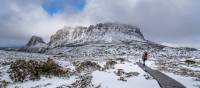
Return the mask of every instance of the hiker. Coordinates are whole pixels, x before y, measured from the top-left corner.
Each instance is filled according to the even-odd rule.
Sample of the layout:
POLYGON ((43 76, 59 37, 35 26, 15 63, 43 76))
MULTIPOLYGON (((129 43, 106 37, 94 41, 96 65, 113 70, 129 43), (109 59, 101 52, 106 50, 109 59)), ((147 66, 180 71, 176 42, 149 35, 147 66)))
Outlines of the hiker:
POLYGON ((148 54, 146 50, 143 54, 142 58, 143 62, 144 67, 145 65, 145 61, 147 60, 148 56, 148 54))

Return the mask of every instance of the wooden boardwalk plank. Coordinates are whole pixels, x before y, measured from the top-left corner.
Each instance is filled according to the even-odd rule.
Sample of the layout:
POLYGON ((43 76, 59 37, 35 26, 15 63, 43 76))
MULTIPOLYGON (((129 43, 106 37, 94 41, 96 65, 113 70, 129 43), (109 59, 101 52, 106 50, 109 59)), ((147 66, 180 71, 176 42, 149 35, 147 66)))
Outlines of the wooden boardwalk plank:
POLYGON ((150 74, 153 78, 157 80, 161 88, 187 88, 180 83, 168 76, 164 74, 157 70, 154 70, 150 68, 147 66, 145 66, 141 63, 137 62, 137 65, 142 68, 142 69, 150 74))

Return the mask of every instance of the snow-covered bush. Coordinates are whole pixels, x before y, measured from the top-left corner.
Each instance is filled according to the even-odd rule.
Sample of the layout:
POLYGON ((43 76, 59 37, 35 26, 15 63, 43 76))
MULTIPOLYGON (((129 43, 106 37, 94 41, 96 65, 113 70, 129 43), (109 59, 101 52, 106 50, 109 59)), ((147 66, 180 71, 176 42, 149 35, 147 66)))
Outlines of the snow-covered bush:
POLYGON ((92 76, 82 75, 84 76, 80 76, 79 80, 77 80, 69 86, 66 88, 88 88, 93 87, 92 82, 92 76))
POLYGON ((9 70, 10 75, 9 75, 12 80, 16 82, 20 81, 22 82, 28 80, 33 80, 40 79, 40 76, 43 75, 47 75, 62 76, 67 75, 69 73, 69 69, 65 70, 60 66, 55 63, 52 59, 48 59, 47 62, 41 62, 33 60, 25 61, 27 60, 17 60, 13 63, 10 66, 10 72, 9 70))
POLYGON ((114 68, 114 65, 118 63, 117 62, 113 60, 109 60, 109 62, 108 60, 104 66, 105 69, 109 69, 114 68))
POLYGON ((6 88, 6 86, 11 82, 5 81, 7 80, 4 80, 0 81, 0 88, 6 88))
POLYGON ((84 71, 89 71, 100 70, 101 68, 102 67, 98 64, 94 62, 89 61, 86 61, 82 62, 77 62, 75 65, 76 72, 77 70, 79 72, 84 71))

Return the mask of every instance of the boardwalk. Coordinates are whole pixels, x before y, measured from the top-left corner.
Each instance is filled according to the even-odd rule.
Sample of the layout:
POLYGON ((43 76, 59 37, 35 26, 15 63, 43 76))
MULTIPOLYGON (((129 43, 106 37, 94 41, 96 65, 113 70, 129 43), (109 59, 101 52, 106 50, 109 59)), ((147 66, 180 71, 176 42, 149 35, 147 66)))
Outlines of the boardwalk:
POLYGON ((143 64, 138 62, 137 63, 139 67, 140 67, 147 72, 155 79, 156 79, 161 87, 162 88, 187 88, 175 80, 164 74, 156 70, 154 70, 146 66, 143 66, 143 64))

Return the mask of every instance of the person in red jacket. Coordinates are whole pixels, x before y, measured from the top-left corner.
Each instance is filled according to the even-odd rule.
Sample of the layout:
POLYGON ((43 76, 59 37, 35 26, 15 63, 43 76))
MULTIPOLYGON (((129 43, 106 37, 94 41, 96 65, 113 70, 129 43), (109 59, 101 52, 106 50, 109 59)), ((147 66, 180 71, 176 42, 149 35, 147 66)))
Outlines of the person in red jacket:
POLYGON ((143 54, 142 58, 143 62, 144 67, 145 65, 145 63, 148 58, 148 52, 146 50, 143 54))

